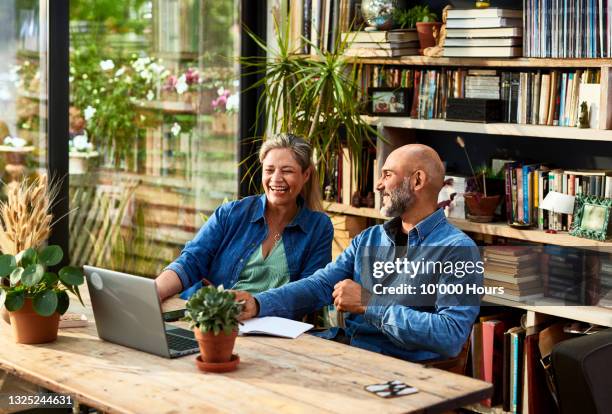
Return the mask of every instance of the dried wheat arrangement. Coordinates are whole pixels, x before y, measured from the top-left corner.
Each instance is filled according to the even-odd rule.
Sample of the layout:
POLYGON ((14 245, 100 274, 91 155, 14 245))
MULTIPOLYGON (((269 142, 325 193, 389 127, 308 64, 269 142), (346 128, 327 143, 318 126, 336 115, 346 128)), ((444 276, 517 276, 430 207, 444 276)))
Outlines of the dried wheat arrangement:
POLYGON ((53 217, 49 211, 58 194, 58 185, 49 184, 47 177, 43 175, 29 182, 25 180, 15 185, 7 185, 7 200, 0 203, 0 249, 2 253, 14 255, 30 247, 37 248, 49 237, 53 217))

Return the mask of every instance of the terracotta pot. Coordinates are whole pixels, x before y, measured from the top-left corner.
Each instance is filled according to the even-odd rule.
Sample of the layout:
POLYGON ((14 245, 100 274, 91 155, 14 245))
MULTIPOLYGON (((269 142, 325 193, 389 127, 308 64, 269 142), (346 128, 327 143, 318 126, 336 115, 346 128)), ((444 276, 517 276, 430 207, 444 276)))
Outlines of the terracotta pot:
POLYGON ((436 39, 434 35, 434 27, 437 33, 439 34, 442 23, 438 22, 417 22, 416 25, 417 33, 420 45, 420 53, 423 54, 423 50, 428 47, 436 46, 436 39))
POLYGON ((57 339, 60 315, 56 312, 52 315, 47 317, 41 316, 34 311, 32 299, 26 299, 21 309, 14 312, 9 311, 9 315, 14 337, 17 343, 28 344, 36 344, 52 342, 57 339))
POLYGON ((26 152, 13 151, 9 151, 5 153, 5 156, 7 164, 24 165, 25 165, 27 154, 26 152))
POLYGON ((472 221, 481 222, 489 222, 493 220, 495 213, 495 211, 501 199, 500 195, 485 196, 479 193, 466 193, 464 196, 468 214, 468 219, 472 221))
POLYGON ((195 338, 198 342, 201 354, 201 358, 204 362, 221 363, 230 361, 238 331, 236 328, 229 336, 222 331, 217 336, 210 331, 204 334, 198 328, 194 328, 195 338))

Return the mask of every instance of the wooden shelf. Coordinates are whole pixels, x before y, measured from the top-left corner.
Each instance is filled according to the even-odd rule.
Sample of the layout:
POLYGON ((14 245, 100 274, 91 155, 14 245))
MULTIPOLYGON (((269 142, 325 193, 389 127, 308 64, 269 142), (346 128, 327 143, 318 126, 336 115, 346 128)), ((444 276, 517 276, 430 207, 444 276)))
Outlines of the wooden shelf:
MULTIPOLYGON (((612 248, 612 242, 604 242, 576 237, 570 235, 566 232, 561 232, 556 234, 552 234, 539 230, 534 229, 530 230, 518 229, 511 227, 505 223, 477 223, 466 220, 456 219, 448 219, 452 224, 464 231, 517 239, 531 242, 579 248, 596 249, 604 248, 608 249, 612 248)), ((323 202, 326 212, 359 216, 384 220, 389 219, 381 215, 379 211, 369 208, 358 208, 338 203, 323 202)))
POLYGON ((536 137, 556 139, 570 139, 594 141, 605 141, 612 142, 612 130, 590 129, 583 129, 572 127, 549 126, 505 123, 479 123, 448 121, 437 119, 415 119, 407 117, 376 117, 363 115, 362 118, 371 125, 379 125, 385 127, 455 132, 489 134, 498 135, 536 137))
POLYGON ((346 57, 348 61, 366 64, 405 65, 426 66, 465 67, 485 67, 518 68, 522 69, 529 68, 594 68, 599 67, 612 66, 612 61, 609 59, 560 59, 538 58, 487 58, 481 57, 467 58, 445 57, 410 56, 404 56, 395 58, 375 57, 346 57))
POLYGON ((493 304, 523 309, 529 311, 590 323, 610 327, 612 327, 612 309, 596 306, 586 306, 566 305, 560 300, 552 298, 541 298, 537 300, 540 305, 527 305, 522 303, 491 295, 485 295, 483 301, 493 304))

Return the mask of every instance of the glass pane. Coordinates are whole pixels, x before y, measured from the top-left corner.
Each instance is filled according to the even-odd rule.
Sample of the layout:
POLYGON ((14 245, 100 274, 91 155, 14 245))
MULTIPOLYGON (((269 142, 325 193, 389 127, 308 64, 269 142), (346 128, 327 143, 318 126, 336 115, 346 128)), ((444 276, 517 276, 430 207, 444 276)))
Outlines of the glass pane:
POLYGON ((0 79, 0 172, 2 180, 0 184, 2 200, 6 197, 6 185, 15 185, 25 177, 32 177, 45 173, 47 140, 47 56, 46 52, 47 38, 47 23, 46 2, 33 0, 25 1, 0 1, 0 79))
POLYGON ((239 55, 239 2, 235 0, 130 0, 70 0, 70 23, 71 39, 70 58, 70 173, 71 207, 77 209, 71 216, 71 256, 75 264, 90 264, 153 277, 178 255, 185 242, 191 239, 209 214, 223 201, 237 197, 238 87, 239 68, 234 57, 239 55))

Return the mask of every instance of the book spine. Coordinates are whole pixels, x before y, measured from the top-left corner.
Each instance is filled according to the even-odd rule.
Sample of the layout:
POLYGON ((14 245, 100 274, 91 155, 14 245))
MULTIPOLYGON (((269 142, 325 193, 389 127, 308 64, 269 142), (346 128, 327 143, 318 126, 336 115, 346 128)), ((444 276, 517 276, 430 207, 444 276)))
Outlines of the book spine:
POLYGON ((505 190, 506 210, 506 214, 507 222, 510 223, 514 222, 512 211, 512 179, 511 175, 512 163, 507 163, 504 170, 505 174, 505 190))

